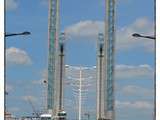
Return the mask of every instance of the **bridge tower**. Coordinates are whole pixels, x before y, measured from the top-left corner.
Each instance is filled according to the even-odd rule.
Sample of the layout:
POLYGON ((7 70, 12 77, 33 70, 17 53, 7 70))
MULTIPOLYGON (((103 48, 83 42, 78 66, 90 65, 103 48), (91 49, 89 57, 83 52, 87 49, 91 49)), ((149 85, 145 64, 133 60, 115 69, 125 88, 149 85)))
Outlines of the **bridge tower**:
POLYGON ((66 118, 66 113, 64 110, 63 103, 64 99, 63 96, 64 78, 65 69, 64 56, 64 44, 65 34, 63 33, 60 34, 59 32, 60 22, 60 13, 59 15, 60 7, 60 0, 49 0, 49 24, 48 28, 49 44, 48 65, 48 85, 47 102, 47 106, 48 112, 53 116, 51 117, 55 120, 65 120, 66 118))
POLYGON ((56 70, 57 54, 58 49, 59 29, 59 0, 49 0, 49 20, 48 33, 49 45, 48 62, 48 87, 47 104, 47 109, 52 112, 53 112, 56 104, 55 103, 55 99, 54 101, 55 96, 55 92, 56 88, 55 90, 56 82, 56 70))
POLYGON ((97 120, 115 120, 115 109, 114 86, 114 60, 115 42, 115 0, 105 0, 105 28, 104 37, 103 34, 99 34, 98 41, 98 47, 97 72, 97 120))

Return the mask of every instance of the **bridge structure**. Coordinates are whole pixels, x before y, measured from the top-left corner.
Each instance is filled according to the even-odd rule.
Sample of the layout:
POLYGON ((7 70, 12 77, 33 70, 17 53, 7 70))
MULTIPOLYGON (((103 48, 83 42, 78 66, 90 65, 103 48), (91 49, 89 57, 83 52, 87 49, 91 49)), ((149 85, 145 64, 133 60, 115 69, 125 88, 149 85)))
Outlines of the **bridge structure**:
MULTIPOLYGON (((115 25, 115 0, 105 0, 105 19, 104 21, 105 25, 105 29, 104 33, 100 34, 99 33, 98 42, 97 41, 98 45, 99 46, 97 58, 97 116, 97 120, 113 120, 115 119, 114 94, 114 57, 115 25)), ((60 28, 60 0, 49 0, 49 15, 48 34, 49 44, 48 65, 48 80, 47 107, 48 111, 53 115, 51 116, 57 116, 62 112, 64 113, 63 99, 64 75, 65 71, 64 54, 64 49, 63 45, 64 45, 61 39, 64 39, 64 34, 60 34, 59 30, 60 28)))

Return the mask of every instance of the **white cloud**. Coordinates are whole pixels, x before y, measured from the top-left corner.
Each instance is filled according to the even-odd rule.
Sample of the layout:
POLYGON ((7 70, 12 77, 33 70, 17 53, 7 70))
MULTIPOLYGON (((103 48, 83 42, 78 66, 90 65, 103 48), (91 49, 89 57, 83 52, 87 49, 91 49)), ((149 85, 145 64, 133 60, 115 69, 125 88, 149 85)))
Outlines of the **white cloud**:
POLYGON ((100 21, 85 20, 87 21, 81 21, 68 27, 65 29, 65 33, 70 37, 89 37, 94 39, 97 38, 99 32, 103 32, 105 30, 103 29, 104 23, 100 21))
POLYGON ((135 96, 136 95, 141 97, 142 96, 153 96, 153 90, 145 88, 139 86, 131 85, 127 85, 129 86, 125 86, 124 89, 123 87, 121 92, 126 95, 129 96, 135 96))
MULTIPOLYGON (((116 65, 115 68, 115 79, 118 80, 128 80, 135 79, 133 80, 138 79, 152 79, 154 74, 154 72, 151 66, 147 65, 148 64, 140 65, 131 65, 119 64, 121 65, 116 65)), ((68 66, 70 67, 66 68, 66 75, 67 79, 66 81, 67 85, 70 85, 71 82, 78 78, 79 78, 79 72, 80 70, 78 66, 77 67, 75 66, 68 66)), ((94 86, 96 79, 96 69, 94 68, 95 69, 88 67, 88 69, 83 69, 86 67, 82 67, 83 71, 82 70, 83 76, 84 78, 88 78, 88 81, 87 79, 87 83, 92 84, 94 86), (89 79, 90 78, 91 76, 91 79, 89 79)), ((147 94, 147 91, 142 89, 141 88, 141 92, 145 92, 143 93, 147 94)), ((133 89, 133 85, 132 87, 130 86, 129 88, 132 89, 133 89)), ((116 88, 118 89, 117 86, 116 88)), ((127 89, 128 89, 128 88, 124 88, 127 89)), ((140 89, 139 87, 138 88, 140 89)))
MULTIPOLYGON (((116 65, 115 70, 115 80, 126 80, 139 79, 143 80, 147 79, 152 79, 153 77, 153 68, 152 70, 151 66, 145 64, 143 65, 126 65, 122 64, 120 65, 116 65)), ((123 90, 117 87, 117 83, 116 85, 116 88, 119 92, 119 90, 125 94, 126 95, 139 95, 152 96, 153 92, 152 90, 147 89, 136 86, 126 86, 123 90), (135 90, 141 91, 136 94, 137 91, 135 90)), ((91 85, 88 89, 92 90, 90 91, 94 90, 96 82, 96 69, 95 69, 88 67, 88 69, 84 69, 86 67, 83 67, 81 68, 85 70, 82 71, 83 75, 83 78, 87 78, 85 83, 91 85), (91 79, 88 78, 92 77, 91 78, 91 79)), ((76 82, 74 80, 79 78, 79 72, 80 70, 78 66, 68 66, 70 67, 66 68, 66 77, 67 77, 66 81, 66 85, 71 85, 76 82)))
POLYGON ((24 65, 27 64, 31 64, 31 60, 27 53, 25 53, 27 52, 18 48, 12 47, 11 47, 7 49, 6 52, 6 56, 7 64, 20 64, 24 65))
POLYGON ((145 35, 153 35, 154 27, 153 23, 146 18, 140 18, 136 20, 134 20, 136 21, 131 24, 126 26, 118 30, 117 29, 116 44, 116 48, 119 49, 132 49, 136 47, 141 47, 145 49, 147 51, 153 51, 154 49, 154 41, 149 39, 141 38, 136 38, 131 35, 134 33, 139 33, 145 35))
POLYGON ((21 98, 25 101, 29 102, 29 101, 33 102, 37 102, 37 98, 35 96, 27 95, 28 96, 24 96, 21 98))
MULTIPOLYGON (((154 27, 153 23, 146 18, 144 17, 145 18, 141 18, 137 19, 132 23, 131 24, 124 27, 116 30, 116 49, 121 50, 132 49, 139 46, 140 47, 145 48, 146 51, 150 51, 150 52, 154 50, 154 41, 152 40, 145 39, 140 38, 136 38, 132 37, 132 34, 135 33, 140 33, 146 35, 153 35, 154 27)), ((95 41, 97 39, 98 33, 100 33, 104 32, 104 22, 102 21, 97 21, 87 20, 85 21, 81 21, 70 26, 66 27, 65 31, 68 37, 84 38, 85 37, 91 39, 95 41)))
POLYGON ((6 10, 15 10, 18 6, 18 4, 16 0, 6 0, 6 10))
MULTIPOLYGON (((142 65, 131 65, 119 64, 121 65, 116 65, 115 68, 115 75, 117 80, 122 79, 138 78, 152 78, 154 74, 154 72, 151 66, 146 64, 142 65)), ((79 76, 79 72, 80 70, 78 66, 71 66, 67 68, 66 69, 66 76, 69 76, 73 78, 78 78, 79 76)), ((96 69, 94 69, 90 67, 87 68, 89 69, 83 69, 86 67, 82 67, 83 71, 83 76, 87 77, 85 78, 93 77, 95 80, 96 76, 96 69)))
POLYGON ((125 109, 123 108, 128 109, 126 108, 134 109, 138 109, 142 110, 151 109, 153 108, 153 104, 147 101, 137 101, 131 102, 127 101, 121 102, 123 101, 116 101, 116 106, 117 108, 121 108, 125 109))
POLYGON ((153 76, 153 69, 150 67, 152 66, 150 66, 146 64, 147 65, 140 65, 136 66, 128 65, 116 65, 115 72, 116 79, 126 79, 135 78, 133 79, 138 78, 152 78, 153 76))

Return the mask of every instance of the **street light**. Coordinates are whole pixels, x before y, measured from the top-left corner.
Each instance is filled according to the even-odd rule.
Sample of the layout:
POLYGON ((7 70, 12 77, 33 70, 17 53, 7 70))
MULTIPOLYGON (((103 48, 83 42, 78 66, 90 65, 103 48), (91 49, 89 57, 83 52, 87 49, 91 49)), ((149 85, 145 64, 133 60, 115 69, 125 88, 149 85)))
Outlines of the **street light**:
POLYGON ((26 31, 19 33, 15 33, 5 34, 5 37, 15 36, 20 35, 30 35, 31 33, 27 31, 26 31))
MULTIPOLYGON (((156 75, 154 71, 154 120, 156 120, 156 79, 155 75, 156 75)), ((156 40, 156 37, 154 36, 149 36, 143 35, 136 33, 132 34, 133 37, 138 37, 151 39, 156 40)))
POLYGON ((131 35, 134 37, 138 37, 151 39, 157 39, 153 36, 149 36, 138 34, 139 33, 135 33, 131 35))
MULTIPOLYGON (((5 32, 5 37, 15 36, 20 35, 30 35, 31 33, 27 31, 23 31, 25 32, 17 33, 10 33, 6 34, 5 32)), ((4 108, 5 106, 4 110, 5 108, 5 118, 6 116, 6 111, 7 113, 6 107, 7 109, 6 104, 6 95, 8 95, 8 93, 5 89, 5 93, 3 94, 5 94, 5 98, 3 99, 5 99, 5 103, 4 108)), ((6 81, 5 82, 6 84, 6 81)), ((6 87, 5 86, 5 88, 6 88, 6 87)))

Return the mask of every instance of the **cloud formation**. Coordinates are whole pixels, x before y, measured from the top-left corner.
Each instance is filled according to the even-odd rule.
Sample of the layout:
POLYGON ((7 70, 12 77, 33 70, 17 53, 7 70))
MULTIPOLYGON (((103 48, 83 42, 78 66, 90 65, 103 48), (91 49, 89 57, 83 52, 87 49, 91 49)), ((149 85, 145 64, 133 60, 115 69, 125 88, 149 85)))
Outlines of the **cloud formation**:
POLYGON ((132 65, 116 65, 115 70, 115 76, 117 80, 120 79, 128 79, 135 78, 133 79, 138 78, 152 78, 153 76, 153 69, 151 68, 152 67, 146 64, 143 65, 134 66, 132 65))
POLYGON ((18 4, 16 0, 6 0, 6 8, 5 6, 6 10, 15 10, 18 6, 18 4))
POLYGON ((104 30, 103 25, 104 27, 104 23, 101 21, 97 21, 87 20, 85 21, 81 21, 68 27, 65 29, 65 33, 70 37, 85 37, 89 38, 88 37, 93 39, 97 38, 98 33, 103 32, 104 30))
MULTIPOLYGON (((115 76, 117 80, 122 79, 140 78, 152 78, 154 73, 152 72, 154 72, 152 68, 152 67, 147 64, 141 65, 131 65, 119 64, 121 65, 116 65, 115 68, 115 76)), ((74 78, 78 78, 79 77, 79 73, 80 69, 81 68, 74 66, 68 66, 70 67, 66 68, 66 76, 69 76, 74 78)), ((96 69, 92 67, 82 67, 81 69, 83 69, 84 73, 83 71, 83 76, 87 78, 88 77, 93 77, 91 78, 96 79, 96 69)))
POLYGON ((15 64, 23 65, 27 65, 32 63, 31 60, 31 59, 27 53, 27 52, 21 49, 13 47, 11 47, 7 49, 6 52, 6 56, 7 64, 11 65, 10 64, 12 65, 15 64))
MULTIPOLYGON (((150 51, 150 52, 154 50, 154 44, 153 40, 147 40, 143 38, 137 38, 139 39, 132 37, 133 32, 134 33, 140 33, 146 35, 153 35, 154 27, 153 23, 146 18, 144 16, 143 18, 139 18, 137 19, 132 23, 128 25, 116 30, 116 49, 121 50, 132 49, 139 46, 140 47, 142 47, 146 49, 146 51, 150 51)), ((104 33, 104 23, 103 21, 99 21, 88 20, 84 21, 81 21, 77 23, 71 25, 67 27, 66 27, 65 31, 68 37, 71 38, 75 38, 79 39, 86 38, 90 39, 94 41, 98 38, 98 33, 104 33)))
POLYGON ((145 48, 145 50, 150 52, 154 50, 154 41, 152 40, 147 39, 143 38, 136 38, 131 35, 134 33, 139 33, 144 35, 148 35, 150 36, 154 35, 154 24, 146 18, 144 17, 145 18, 140 18, 135 20, 132 24, 126 26, 118 30, 117 29, 116 42, 116 48, 119 49, 132 49, 136 47, 141 47, 145 48))
POLYGON ((149 97, 153 96, 153 90, 152 90, 148 88, 144 88, 139 86, 133 85, 130 85, 123 87, 121 92, 125 95, 130 96, 136 96, 134 95, 138 96, 142 96, 140 97, 145 96, 149 96, 149 97))
POLYGON ((153 107, 153 106, 150 102, 146 101, 137 101, 131 102, 127 101, 121 102, 123 101, 116 101, 116 107, 119 108, 123 108, 128 109, 126 108, 135 109, 144 110, 148 109, 152 109, 153 107))

